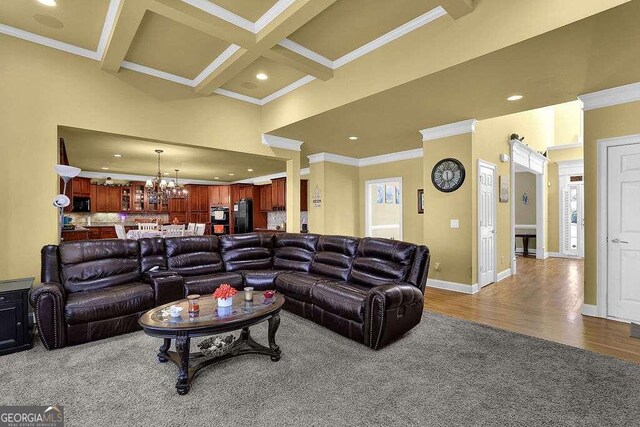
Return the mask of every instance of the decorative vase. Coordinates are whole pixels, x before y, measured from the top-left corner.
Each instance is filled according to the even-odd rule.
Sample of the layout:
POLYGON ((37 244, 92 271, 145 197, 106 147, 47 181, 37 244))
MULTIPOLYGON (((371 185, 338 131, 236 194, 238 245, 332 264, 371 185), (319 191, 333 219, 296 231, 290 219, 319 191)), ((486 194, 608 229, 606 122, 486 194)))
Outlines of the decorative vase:
POLYGON ((232 296, 228 298, 217 298, 217 301, 218 307, 228 307, 232 306, 233 300, 232 296))

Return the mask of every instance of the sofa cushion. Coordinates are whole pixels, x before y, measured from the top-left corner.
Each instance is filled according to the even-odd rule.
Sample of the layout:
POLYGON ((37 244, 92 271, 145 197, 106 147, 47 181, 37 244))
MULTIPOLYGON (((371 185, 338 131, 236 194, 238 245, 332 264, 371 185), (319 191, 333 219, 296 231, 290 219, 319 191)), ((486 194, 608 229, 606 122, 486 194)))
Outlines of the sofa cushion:
POLYGON ((224 271, 224 267, 219 252, 219 239, 215 236, 190 236, 188 237, 182 237, 166 238, 165 240, 168 268, 183 276, 194 276, 215 273, 224 271))
POLYGON ((321 236, 318 241, 315 254, 310 268, 310 272, 340 280, 346 281, 348 277, 353 259, 357 250, 359 240, 358 238, 342 236, 321 236))
POLYGON ((364 322, 364 309, 369 287, 347 282, 324 282, 313 285, 312 300, 313 304, 321 308, 326 311, 341 317, 359 322, 364 322))
POLYGON ((319 236, 314 234, 301 234, 283 233, 275 236, 273 265, 275 269, 292 270, 307 272, 310 268, 311 262, 314 256, 319 236))
POLYGON ((69 292, 75 292, 99 289, 138 281, 140 277, 140 268, 138 242, 134 240, 110 239, 94 240, 63 242, 59 247, 61 277, 65 289, 69 292))
POLYGON ((273 235, 268 233, 247 233, 249 234, 227 235, 220 237, 221 254, 227 271, 250 270, 264 270, 272 268, 273 242, 273 235))
POLYGON ((240 271, 244 278, 244 287, 253 287, 257 290, 275 289, 275 282, 278 275, 284 272, 283 270, 275 270, 270 269, 266 270, 244 270, 240 271))
POLYGON ((65 307, 65 317, 67 324, 77 324, 98 321, 131 314, 143 311, 154 307, 154 295, 152 287, 146 284, 136 282, 128 284, 112 286, 107 288, 72 293, 68 295, 65 307))
POLYGON ((141 272, 144 273, 156 266, 163 270, 167 268, 165 244, 165 238, 155 237, 153 238, 143 238, 138 240, 140 253, 140 258, 141 272))
POLYGON ((275 283, 275 289, 286 296, 301 301, 312 303, 312 288, 316 283, 332 281, 333 279, 307 273, 291 272, 284 272, 277 276, 275 283))
POLYGON ((349 278, 349 282, 355 283, 371 287, 380 284, 392 282, 404 282, 410 270, 413 257, 417 246, 409 243, 389 239, 375 238, 363 238, 359 243, 356 257, 353 263, 349 278))
POLYGON ((204 295, 212 294, 221 284, 228 284, 239 290, 243 288, 243 277, 241 274, 233 272, 223 272, 204 275, 184 277, 185 295, 199 294, 204 295))

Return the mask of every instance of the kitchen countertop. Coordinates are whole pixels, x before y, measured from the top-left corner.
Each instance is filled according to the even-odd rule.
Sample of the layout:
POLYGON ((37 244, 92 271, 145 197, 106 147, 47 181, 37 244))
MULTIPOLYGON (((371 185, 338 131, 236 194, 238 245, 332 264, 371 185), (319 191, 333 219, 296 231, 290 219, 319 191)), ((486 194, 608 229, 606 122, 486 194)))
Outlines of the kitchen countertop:
POLYGON ((75 226, 75 228, 73 229, 63 229, 62 232, 88 232, 89 230, 89 229, 82 226, 75 226))

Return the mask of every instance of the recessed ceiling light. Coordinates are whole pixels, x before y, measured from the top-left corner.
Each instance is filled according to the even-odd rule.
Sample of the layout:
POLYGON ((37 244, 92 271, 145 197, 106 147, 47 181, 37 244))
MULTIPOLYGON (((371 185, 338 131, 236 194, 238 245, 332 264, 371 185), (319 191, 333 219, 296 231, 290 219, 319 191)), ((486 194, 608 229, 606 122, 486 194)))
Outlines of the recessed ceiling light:
POLYGON ((217 180, 220 178, 217 176, 215 176, 214 179, 217 180))
POLYGON ((256 76, 257 79, 260 80, 264 80, 268 79, 268 76, 264 73, 258 73, 256 76))
POLYGON ((351 140, 358 140, 358 137, 356 136, 349 136, 348 139, 351 140))
POLYGON ((57 4, 55 0, 37 0, 40 4, 51 7, 56 6, 57 4))
POLYGON ((254 169, 250 168, 246 170, 249 172, 253 172, 253 170, 254 169))
POLYGON ((166 176, 170 174, 168 172, 164 172, 165 177, 166 176))
POLYGON ((100 169, 105 170, 109 170, 109 168, 107 167, 103 167, 100 169))
POLYGON ((122 156, 122 154, 114 154, 114 157, 121 158, 122 156))
POLYGON ((229 173, 229 176, 234 176, 234 173, 229 173))
POLYGON ((522 99, 524 97, 521 95, 512 95, 507 98, 508 101, 517 101, 522 99))

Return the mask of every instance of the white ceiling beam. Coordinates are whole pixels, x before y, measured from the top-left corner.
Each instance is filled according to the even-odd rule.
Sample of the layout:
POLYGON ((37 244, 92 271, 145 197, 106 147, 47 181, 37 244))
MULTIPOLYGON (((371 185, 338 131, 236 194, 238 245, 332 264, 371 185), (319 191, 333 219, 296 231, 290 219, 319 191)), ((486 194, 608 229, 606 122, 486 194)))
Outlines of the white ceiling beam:
POLYGON ((331 79, 333 76, 333 69, 325 65, 319 63, 287 48, 277 45, 265 52, 264 56, 267 58, 279 63, 283 64, 302 72, 325 81, 331 79))
POLYGON ((453 19, 458 19, 470 13, 474 10, 474 0, 441 0, 441 5, 453 19))
POLYGON ((149 4, 148 0, 121 0, 118 6, 113 25, 107 41, 104 47, 104 52, 101 61, 101 68, 106 71, 115 73, 119 70, 143 18, 149 4))

